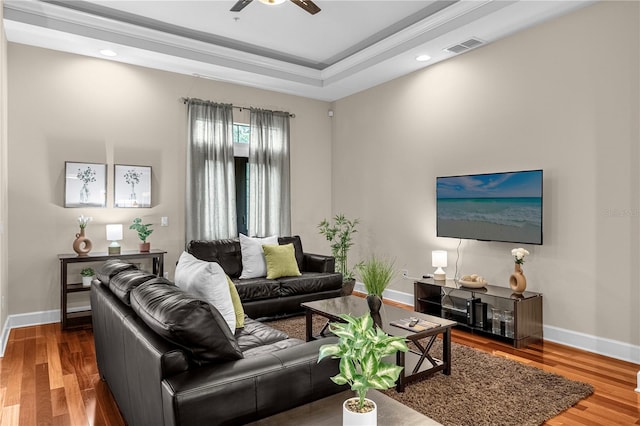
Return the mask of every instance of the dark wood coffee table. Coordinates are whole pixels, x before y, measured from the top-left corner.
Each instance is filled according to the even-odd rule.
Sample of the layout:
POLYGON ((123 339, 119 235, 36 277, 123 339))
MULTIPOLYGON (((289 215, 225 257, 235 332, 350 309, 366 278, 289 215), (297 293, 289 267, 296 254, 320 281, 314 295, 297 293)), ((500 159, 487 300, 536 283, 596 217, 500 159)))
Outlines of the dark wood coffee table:
MULTIPOLYGON (((409 353, 398 352, 396 356, 396 364, 404 367, 398 379, 396 388, 398 392, 403 392, 405 387, 408 383, 420 380, 439 371, 446 375, 451 375, 451 329, 456 322, 433 316, 407 310, 387 305, 382 306, 379 317, 374 317, 374 321, 379 324, 386 333, 393 336, 402 336, 411 341, 417 350, 410 348, 409 353), (438 324, 436 327, 416 332, 391 325, 391 321, 400 321, 412 317, 438 324), (442 335, 443 350, 442 359, 433 358, 429 353, 438 335, 442 335)), ((347 314, 358 317, 370 312, 365 299, 355 296, 346 296, 342 297, 302 303, 306 313, 306 341, 315 340, 312 319, 314 314, 322 316, 333 322, 342 322, 339 314, 347 314)), ((327 332, 327 325, 320 332, 320 338, 327 332)))

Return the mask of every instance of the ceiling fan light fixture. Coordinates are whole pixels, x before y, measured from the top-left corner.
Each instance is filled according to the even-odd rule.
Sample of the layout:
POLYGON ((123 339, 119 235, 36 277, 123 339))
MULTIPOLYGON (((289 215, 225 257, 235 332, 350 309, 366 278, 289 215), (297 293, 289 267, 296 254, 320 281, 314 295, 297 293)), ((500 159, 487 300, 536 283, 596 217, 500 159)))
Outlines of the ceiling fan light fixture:
POLYGON ((262 3, 269 5, 275 5, 284 3, 287 0, 258 0, 262 3))

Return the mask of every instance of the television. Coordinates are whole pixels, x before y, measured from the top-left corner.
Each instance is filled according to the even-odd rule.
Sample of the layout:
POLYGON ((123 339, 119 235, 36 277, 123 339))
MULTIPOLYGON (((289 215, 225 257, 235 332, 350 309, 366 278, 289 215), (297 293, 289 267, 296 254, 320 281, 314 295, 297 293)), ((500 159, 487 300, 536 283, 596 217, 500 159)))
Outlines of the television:
POLYGON ((542 208, 543 194, 543 170, 528 170, 524 171, 436 177, 436 236, 444 237, 541 245, 543 241, 543 212, 542 208))

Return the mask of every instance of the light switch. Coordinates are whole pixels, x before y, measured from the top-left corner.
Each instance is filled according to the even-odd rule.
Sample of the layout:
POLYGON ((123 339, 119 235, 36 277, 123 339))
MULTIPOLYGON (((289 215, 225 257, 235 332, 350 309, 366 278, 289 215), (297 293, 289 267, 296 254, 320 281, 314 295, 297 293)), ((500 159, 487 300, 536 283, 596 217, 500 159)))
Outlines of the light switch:
POLYGON ((161 226, 165 227, 170 225, 169 224, 168 217, 161 217, 161 226))

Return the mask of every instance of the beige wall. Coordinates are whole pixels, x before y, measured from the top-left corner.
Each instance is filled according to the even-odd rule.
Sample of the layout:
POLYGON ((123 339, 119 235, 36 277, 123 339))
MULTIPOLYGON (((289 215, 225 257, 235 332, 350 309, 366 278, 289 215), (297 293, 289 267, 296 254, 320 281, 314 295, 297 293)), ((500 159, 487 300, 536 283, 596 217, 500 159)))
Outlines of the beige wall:
MULTIPOLYGON (((375 253, 395 257, 398 268, 406 268, 412 277, 432 272, 430 251, 445 248, 449 255, 448 275, 454 274, 458 240, 435 237, 435 176, 542 168, 544 172, 544 246, 527 246, 531 254, 524 266, 530 290, 544 293, 544 321, 548 331, 555 327, 637 346, 640 342, 638 242, 640 237, 639 116, 639 4, 635 2, 606 2, 595 5, 380 86, 334 102, 333 209, 362 220, 353 259, 375 253)), ((457 271, 484 275, 490 283, 507 287, 513 263, 510 253, 515 244, 462 240, 457 271)), ((412 281, 396 279, 391 288, 412 294, 412 281)))
MULTIPOLYGON (((297 116, 291 122, 292 232, 301 235, 306 250, 330 252, 317 232, 316 224, 331 213, 331 123, 327 116, 328 103, 102 60, 9 43, 9 50, 9 229, 9 314, 18 314, 59 309, 59 282, 57 254, 72 252, 72 244, 77 228, 76 218, 81 214, 94 217, 86 231, 96 251, 106 251, 105 223, 128 224, 138 215, 153 223, 155 230, 149 240, 153 248, 163 248, 169 252, 165 263, 172 277, 175 263, 184 245, 184 204, 186 129, 186 108, 178 99, 182 97, 193 97, 242 105, 290 111, 297 116), (108 208, 77 209, 63 207, 64 161, 108 163, 108 208), (153 171, 153 207, 149 209, 113 209, 112 164, 152 165, 153 171), (170 227, 159 227, 162 215, 169 218, 170 227)), ((138 241, 136 233, 125 226, 123 249, 136 249, 138 241)), ((77 305, 86 304, 85 299, 74 301, 77 305)))
POLYGON ((7 168, 7 55, 7 44, 3 21, 3 0, 0 0, 0 301, 0 328, 4 328, 8 313, 6 298, 8 293, 7 242, 7 235, 6 230, 8 214, 7 199, 8 192, 7 185, 8 177, 7 168))

